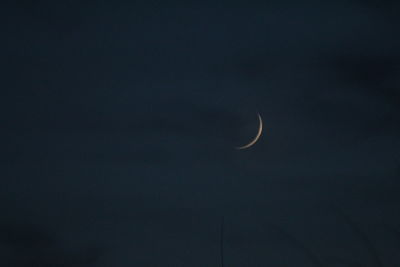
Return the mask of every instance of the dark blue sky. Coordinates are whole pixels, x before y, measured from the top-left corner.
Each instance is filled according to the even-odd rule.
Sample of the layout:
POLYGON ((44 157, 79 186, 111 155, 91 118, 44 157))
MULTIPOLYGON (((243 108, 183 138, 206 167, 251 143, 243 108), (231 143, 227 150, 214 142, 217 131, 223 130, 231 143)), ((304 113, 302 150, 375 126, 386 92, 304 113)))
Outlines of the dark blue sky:
POLYGON ((400 265, 400 181, 400 123, 400 72, 399 5, 394 1, 301 1, 271 1, 265 4, 203 1, 199 4, 168 2, 126 3, 122 1, 16 1, 0 11, 2 40, 0 46, 2 69, 0 100, 1 143, 0 162, 0 266, 174 266, 220 266, 220 218, 225 217, 224 234, 225 266, 368 266, 375 267, 400 265), (235 150, 253 137, 257 130, 257 112, 264 118, 264 131, 259 143, 247 150, 235 150))

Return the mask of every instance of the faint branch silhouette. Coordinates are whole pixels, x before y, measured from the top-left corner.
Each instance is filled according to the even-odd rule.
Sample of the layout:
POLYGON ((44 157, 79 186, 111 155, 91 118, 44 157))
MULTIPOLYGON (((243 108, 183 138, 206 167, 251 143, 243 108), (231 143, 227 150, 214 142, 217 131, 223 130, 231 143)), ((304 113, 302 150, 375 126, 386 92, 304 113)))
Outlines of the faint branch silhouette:
POLYGON ((349 260, 347 257, 346 259, 339 257, 335 258, 334 258, 333 262, 336 264, 341 264, 341 266, 343 265, 347 266, 358 267, 365 267, 364 265, 360 263, 353 259, 354 260, 349 260))
POLYGON ((377 250, 367 235, 361 230, 359 226, 352 221, 344 212, 339 209, 335 207, 332 207, 334 211, 338 216, 342 218, 358 237, 364 245, 368 252, 371 257, 371 263, 376 267, 382 267, 384 266, 380 258, 379 254, 377 250))
POLYGON ((11 266, 19 266, 23 267, 32 266, 38 266, 42 267, 51 266, 60 266, 64 267, 77 266, 93 266, 100 258, 104 253, 104 249, 98 246, 85 248, 75 248, 71 251, 57 236, 44 229, 44 228, 34 224, 24 223, 13 222, 0 224, 0 245, 4 247, 8 248, 12 251, 13 257, 10 262, 11 266))
POLYGON ((391 226, 387 225, 384 227, 393 234, 393 236, 396 240, 400 242, 400 231, 397 229, 391 226))
POLYGON ((301 242, 291 234, 286 231, 278 226, 276 225, 270 225, 272 226, 278 230, 280 234, 284 237, 295 247, 301 250, 307 257, 314 266, 321 267, 325 267, 326 265, 320 260, 319 256, 301 242))

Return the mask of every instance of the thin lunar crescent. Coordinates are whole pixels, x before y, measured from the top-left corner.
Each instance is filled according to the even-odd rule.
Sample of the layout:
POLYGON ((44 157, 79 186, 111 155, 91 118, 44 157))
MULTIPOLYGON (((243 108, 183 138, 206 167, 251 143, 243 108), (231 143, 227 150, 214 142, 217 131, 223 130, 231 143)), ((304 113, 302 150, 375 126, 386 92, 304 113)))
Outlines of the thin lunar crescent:
POLYGON ((238 149, 245 149, 250 147, 256 143, 260 137, 262 133, 263 127, 262 119, 261 118, 260 114, 258 114, 259 123, 259 127, 258 132, 254 139, 249 143, 243 146, 237 147, 235 148, 238 149))

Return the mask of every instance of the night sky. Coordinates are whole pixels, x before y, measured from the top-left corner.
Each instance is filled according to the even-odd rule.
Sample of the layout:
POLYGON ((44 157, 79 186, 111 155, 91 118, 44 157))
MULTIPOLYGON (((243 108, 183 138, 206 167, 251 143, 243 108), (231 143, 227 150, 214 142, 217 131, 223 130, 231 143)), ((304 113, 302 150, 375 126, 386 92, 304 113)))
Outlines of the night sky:
POLYGON ((218 2, 205 0, 197 3, 186 1, 85 1, 23 0, 11 1, 0 9, 0 60, 0 266, 9 267, 158 267, 242 267, 246 266, 331 267, 399 267, 400 263, 400 5, 397 1, 310 1, 218 2), (248 149, 238 150, 234 147, 246 144, 256 135, 258 125, 257 112, 263 117, 264 131, 258 142, 248 149))

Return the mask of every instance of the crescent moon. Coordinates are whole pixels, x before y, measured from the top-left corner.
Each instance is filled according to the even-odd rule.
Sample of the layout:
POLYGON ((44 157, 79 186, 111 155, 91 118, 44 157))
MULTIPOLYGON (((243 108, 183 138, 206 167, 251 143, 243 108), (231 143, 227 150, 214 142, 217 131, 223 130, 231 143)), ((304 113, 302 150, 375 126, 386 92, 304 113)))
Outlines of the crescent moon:
POLYGON ((236 149, 240 149, 239 150, 248 148, 252 146, 257 142, 260 137, 262 133, 263 127, 262 119, 260 115, 261 114, 256 114, 258 115, 259 123, 259 127, 258 132, 254 139, 252 141, 245 145, 244 146, 236 147, 236 149))

